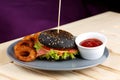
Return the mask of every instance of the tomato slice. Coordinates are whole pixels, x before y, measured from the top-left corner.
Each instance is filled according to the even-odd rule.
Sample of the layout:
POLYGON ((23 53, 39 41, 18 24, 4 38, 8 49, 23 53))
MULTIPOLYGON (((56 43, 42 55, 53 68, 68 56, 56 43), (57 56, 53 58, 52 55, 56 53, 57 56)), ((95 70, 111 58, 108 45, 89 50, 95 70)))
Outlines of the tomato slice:
POLYGON ((44 55, 50 50, 44 49, 46 48, 42 48, 38 50, 37 51, 37 57, 43 55, 44 55))
POLYGON ((52 48, 46 47, 48 46, 43 46, 44 49, 50 50, 52 48))

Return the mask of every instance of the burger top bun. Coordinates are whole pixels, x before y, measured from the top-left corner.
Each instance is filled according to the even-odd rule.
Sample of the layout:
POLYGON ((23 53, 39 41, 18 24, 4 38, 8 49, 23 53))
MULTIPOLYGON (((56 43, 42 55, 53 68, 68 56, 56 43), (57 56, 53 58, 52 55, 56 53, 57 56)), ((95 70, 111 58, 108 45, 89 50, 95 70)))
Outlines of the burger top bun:
POLYGON ((65 49, 74 48, 75 46, 75 44, 74 39, 75 39, 73 35, 72 34, 68 32, 63 30, 59 30, 59 34, 57 31, 57 29, 50 29, 52 30, 48 30, 41 32, 41 35, 40 33, 38 40, 39 38, 39 42, 46 46, 50 47, 51 48, 61 49, 65 49))

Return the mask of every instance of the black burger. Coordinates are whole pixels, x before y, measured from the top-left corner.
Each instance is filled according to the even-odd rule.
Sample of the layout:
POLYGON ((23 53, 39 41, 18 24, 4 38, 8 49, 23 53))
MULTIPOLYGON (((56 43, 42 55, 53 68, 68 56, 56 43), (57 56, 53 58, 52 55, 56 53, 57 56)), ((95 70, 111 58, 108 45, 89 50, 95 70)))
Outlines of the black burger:
POLYGON ((59 30, 59 34, 57 30, 58 29, 50 29, 52 30, 48 30, 41 32, 39 36, 38 37, 38 42, 36 42, 36 44, 34 46, 37 52, 37 57, 41 59, 52 60, 62 60, 73 59, 77 58, 75 57, 78 53, 78 50, 77 49, 74 40, 75 42, 75 37, 70 33, 66 31, 62 30, 59 30))

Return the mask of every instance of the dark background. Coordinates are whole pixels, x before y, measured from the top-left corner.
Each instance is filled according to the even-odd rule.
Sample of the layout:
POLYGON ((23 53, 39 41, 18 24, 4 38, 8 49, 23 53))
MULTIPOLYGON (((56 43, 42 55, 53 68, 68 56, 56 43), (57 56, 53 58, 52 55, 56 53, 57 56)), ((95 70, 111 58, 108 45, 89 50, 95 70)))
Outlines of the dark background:
MULTIPOLYGON (((33 33, 57 26, 58 4, 58 0, 0 0, 0 43, 11 40, 17 38, 33 33)), ((85 18, 101 13, 107 11, 111 11, 120 12, 120 5, 119 7, 120 1, 118 0, 62 0, 61 18, 61 25, 68 23, 85 18)), ((79 25, 78 27, 80 27, 79 25)))

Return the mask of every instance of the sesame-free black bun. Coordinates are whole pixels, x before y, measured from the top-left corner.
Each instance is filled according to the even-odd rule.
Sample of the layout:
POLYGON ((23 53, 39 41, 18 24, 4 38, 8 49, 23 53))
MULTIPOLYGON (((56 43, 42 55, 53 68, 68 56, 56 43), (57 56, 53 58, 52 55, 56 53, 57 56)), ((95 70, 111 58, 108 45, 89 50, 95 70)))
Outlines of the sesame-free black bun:
POLYGON ((74 39, 75 39, 73 35, 70 33, 64 30, 59 30, 59 34, 57 31, 57 29, 50 29, 52 30, 47 30, 40 33, 39 38, 38 38, 40 43, 42 43, 42 44, 51 48, 61 49, 65 49, 74 48, 75 46, 75 44, 74 39))

